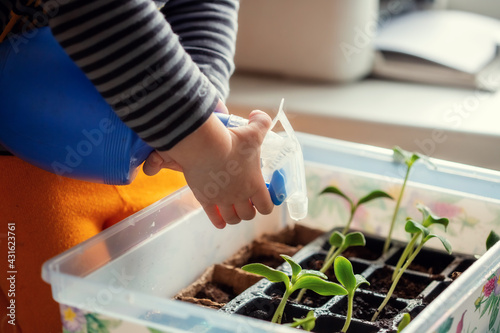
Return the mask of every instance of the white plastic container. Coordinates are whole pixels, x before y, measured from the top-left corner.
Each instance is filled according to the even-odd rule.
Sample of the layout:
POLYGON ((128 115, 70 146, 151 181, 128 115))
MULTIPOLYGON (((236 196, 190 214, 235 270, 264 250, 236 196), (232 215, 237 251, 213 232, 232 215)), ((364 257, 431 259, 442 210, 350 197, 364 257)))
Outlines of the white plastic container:
MULTIPOLYGON (((43 279, 52 285, 53 297, 62 305, 62 309, 84 319, 101 320, 111 332, 155 332, 150 329, 168 332, 294 332, 291 328, 237 315, 228 315, 209 309, 170 299, 179 291, 194 281, 210 265, 222 262, 262 233, 278 231, 292 222, 285 208, 277 208, 270 216, 262 216, 219 231, 213 228, 189 190, 185 188, 126 219, 85 242, 46 262, 43 267, 43 279)), ((498 229, 500 224, 500 173, 437 160, 433 160, 433 168, 419 162, 412 171, 402 207, 407 207, 403 214, 418 217, 416 209, 410 208, 418 201, 449 214, 451 221, 447 236, 456 251, 474 254, 484 254, 486 237, 491 229, 498 229)), ((326 185, 335 184, 355 197, 377 187, 390 192, 401 186, 403 168, 392 161, 392 151, 299 133, 298 137, 304 153, 309 200, 309 215, 301 223, 326 230, 342 224, 344 211, 339 200, 316 194, 326 185)), ((405 332, 441 332, 455 332, 459 325, 477 332, 498 332, 500 319, 482 312, 489 297, 500 297, 491 286, 498 281, 500 270, 500 243, 484 255, 446 289, 406 328, 405 332), (479 311, 475 311, 479 299, 484 300, 479 311)), ((355 218, 353 226, 380 235, 386 235, 393 206, 379 204, 369 207, 355 218)), ((396 231, 396 238, 405 239, 404 231, 396 231)))

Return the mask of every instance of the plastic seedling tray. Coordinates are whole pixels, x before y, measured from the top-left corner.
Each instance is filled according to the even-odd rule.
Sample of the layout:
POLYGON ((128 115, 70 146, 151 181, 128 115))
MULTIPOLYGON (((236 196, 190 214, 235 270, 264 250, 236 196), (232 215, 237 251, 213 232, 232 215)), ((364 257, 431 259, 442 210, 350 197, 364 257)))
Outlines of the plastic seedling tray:
MULTIPOLYGON (((372 285, 362 287, 356 295, 354 308, 364 306, 355 313, 355 318, 350 327, 350 332, 394 332, 404 312, 408 312, 413 317, 417 316, 423 309, 452 283, 454 274, 461 273, 477 260, 474 256, 461 254, 450 255, 442 251, 424 250, 420 253, 414 269, 407 270, 395 294, 404 293, 404 295, 393 298, 388 304, 393 309, 388 313, 383 313, 375 324, 370 321, 373 314, 384 298, 390 285, 377 282, 387 270, 390 274, 406 243, 395 241, 386 255, 382 255, 383 238, 365 235, 368 244, 357 253, 356 249, 347 250, 345 256, 351 261, 355 274, 363 274, 372 285), (364 256, 367 249, 370 255, 364 256)), ((339 332, 344 324, 347 305, 347 296, 325 297, 308 291, 305 299, 299 303, 290 302, 285 309, 284 322, 289 323, 295 318, 303 317, 310 311, 314 311, 317 319, 313 332, 339 332)), ((275 298, 283 295, 284 287, 282 283, 271 283, 266 279, 262 279, 230 301, 220 310, 230 314, 239 314, 270 321, 279 300, 275 298)), ((329 231, 302 249, 292 257, 305 269, 320 269, 315 263, 323 261, 329 249, 328 239, 331 233, 329 231)), ((277 268, 291 276, 291 270, 286 262, 277 268)), ((330 279, 334 279, 332 272, 326 272, 330 279)), ((296 297, 297 292, 291 296, 296 297)))
MULTIPOLYGON (((189 190, 185 188, 133 215, 85 242, 46 262, 43 267, 43 279, 52 285, 53 296, 66 311, 69 307, 79 316, 101 321, 112 332, 149 332, 153 329, 168 332, 293 332, 291 328, 236 314, 231 314, 173 299, 178 292, 197 280, 208 267, 223 262, 264 233, 275 233, 292 224, 285 209, 277 207, 271 215, 256 218, 222 230, 215 230, 189 190)), ((500 243, 485 253, 485 239, 492 229, 498 230, 500 223, 500 172, 492 171, 433 159, 433 167, 418 162, 412 170, 398 220, 404 220, 407 216, 420 217, 414 203, 421 202, 440 215, 450 218, 450 225, 446 234, 454 249, 453 260, 442 264, 444 270, 470 266, 452 283, 446 278, 435 286, 422 292, 425 297, 436 298, 422 310, 416 305, 420 312, 404 332, 454 332, 462 326, 464 332, 498 332, 500 318, 497 318, 500 290, 497 283, 500 270, 500 243), (456 262, 457 253, 465 256, 482 255, 477 261, 456 262)), ((389 193, 397 193, 405 172, 400 164, 394 162, 390 150, 297 133, 304 154, 309 201, 309 215, 300 223, 326 232, 343 225, 346 218, 343 203, 330 197, 317 195, 326 185, 333 184, 355 196, 380 188, 389 193)), ((351 228, 382 237, 387 234, 394 203, 381 201, 358 211, 351 228)), ((369 262, 358 259, 359 268, 369 276, 371 271, 381 263, 376 259, 369 262)), ((403 243, 407 240, 401 222, 396 228, 395 238, 403 243)), ((366 332, 363 328, 356 330, 355 325, 367 325, 356 319, 351 332, 366 332)), ((361 290, 362 294, 378 295, 368 290, 361 290)), ((342 305, 333 300, 328 303, 333 307, 342 305)), ((409 307, 405 299, 400 306, 409 307)))

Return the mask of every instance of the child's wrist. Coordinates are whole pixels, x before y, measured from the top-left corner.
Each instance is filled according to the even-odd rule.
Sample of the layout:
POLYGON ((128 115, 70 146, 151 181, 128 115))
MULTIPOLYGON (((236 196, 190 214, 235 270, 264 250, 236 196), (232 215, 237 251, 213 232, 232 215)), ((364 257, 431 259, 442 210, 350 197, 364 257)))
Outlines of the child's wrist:
POLYGON ((213 113, 200 127, 190 134, 168 151, 169 156, 179 164, 184 167, 204 163, 207 159, 214 160, 214 159, 223 160, 231 150, 231 139, 228 131, 216 116, 213 113))

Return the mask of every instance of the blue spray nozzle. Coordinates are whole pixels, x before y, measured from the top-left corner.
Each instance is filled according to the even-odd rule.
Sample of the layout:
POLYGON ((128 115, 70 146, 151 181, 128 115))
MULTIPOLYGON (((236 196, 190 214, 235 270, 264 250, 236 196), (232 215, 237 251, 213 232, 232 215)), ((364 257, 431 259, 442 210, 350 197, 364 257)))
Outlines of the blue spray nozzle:
POLYGON ((224 125, 224 126, 228 127, 229 121, 229 119, 231 115, 217 112, 215 113, 219 119, 224 125))
POLYGON ((285 177, 282 170, 276 170, 273 174, 270 182, 266 184, 270 194, 273 204, 277 206, 281 205, 285 200, 287 196, 286 189, 286 182, 285 177))

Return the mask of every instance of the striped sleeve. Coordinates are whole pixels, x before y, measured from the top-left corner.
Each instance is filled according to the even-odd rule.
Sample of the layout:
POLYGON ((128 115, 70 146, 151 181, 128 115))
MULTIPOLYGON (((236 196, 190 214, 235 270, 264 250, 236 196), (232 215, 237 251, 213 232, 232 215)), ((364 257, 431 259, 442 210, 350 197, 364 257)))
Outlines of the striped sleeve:
MULTIPOLYGON (((151 146, 160 150, 168 150, 204 123, 214 109, 221 95, 216 87, 202 71, 203 65, 197 66, 190 55, 183 47, 171 25, 159 11, 151 0, 68 0, 59 9, 57 16, 52 19, 50 23, 53 34, 69 55, 82 70, 100 93, 124 122, 151 146)), ((185 0, 171 0, 171 4, 189 2, 185 0)), ((226 29, 234 28, 227 25, 226 29)))
POLYGON ((239 4, 237 0, 200 1, 196 0, 186 0, 184 1, 172 1, 166 4, 162 11, 175 33, 180 36, 180 42, 184 48, 218 90, 221 99, 225 100, 229 93, 229 79, 234 70, 234 58, 237 24, 238 8, 239 4))

